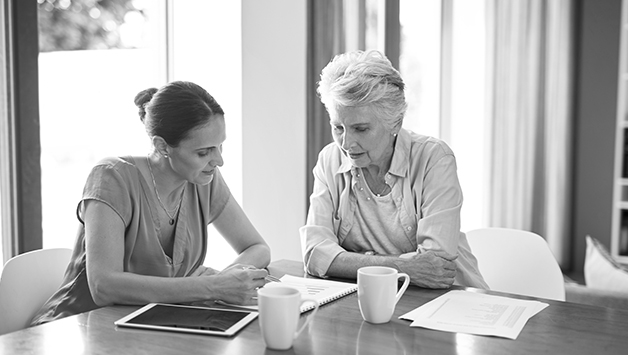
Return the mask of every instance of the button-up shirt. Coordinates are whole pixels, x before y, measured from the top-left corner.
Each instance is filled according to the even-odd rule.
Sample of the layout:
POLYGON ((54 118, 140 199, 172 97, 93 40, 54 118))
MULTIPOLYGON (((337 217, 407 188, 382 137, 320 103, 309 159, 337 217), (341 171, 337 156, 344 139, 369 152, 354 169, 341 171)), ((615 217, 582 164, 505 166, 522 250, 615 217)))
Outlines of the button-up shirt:
POLYGON ((435 138, 416 134, 402 128, 397 137, 391 162, 387 177, 392 188, 390 195, 397 212, 389 218, 379 218, 378 223, 392 223, 401 225, 386 230, 395 229, 400 232, 390 235, 375 235, 360 232, 364 228, 354 228, 354 224, 363 222, 364 211, 356 213, 364 184, 358 176, 360 170, 352 166, 350 161, 335 143, 328 144, 319 154, 318 161, 313 171, 314 183, 306 225, 300 228, 301 244, 306 271, 312 275, 325 276, 329 267, 337 255, 345 251, 360 252, 363 246, 373 246, 373 251, 378 254, 394 255, 406 253, 443 250, 456 256, 457 274, 454 284, 467 286, 488 288, 479 272, 476 259, 472 254, 464 233, 460 232, 460 214, 463 198, 457 175, 457 169, 454 154, 447 144, 435 138))

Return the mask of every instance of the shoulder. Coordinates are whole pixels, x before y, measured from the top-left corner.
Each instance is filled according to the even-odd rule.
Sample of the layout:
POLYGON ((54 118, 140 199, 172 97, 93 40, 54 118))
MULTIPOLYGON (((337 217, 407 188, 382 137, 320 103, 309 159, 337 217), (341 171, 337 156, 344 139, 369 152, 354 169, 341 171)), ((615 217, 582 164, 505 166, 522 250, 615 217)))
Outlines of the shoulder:
MULTIPOLYGON (((83 190, 83 196, 78 208, 82 209, 82 202, 86 200, 97 200, 111 207, 120 217, 126 226, 130 220, 133 212, 134 201, 140 201, 137 197, 141 189, 141 184, 138 178, 138 171, 132 158, 128 157, 109 157, 100 160, 92 169, 88 177, 83 190)), ((79 219, 83 212, 79 210, 79 219)))
POLYGON ((402 130, 400 133, 400 137, 403 143, 402 143, 400 148, 405 152, 405 155, 410 162, 411 166, 419 165, 429 167, 439 162, 455 162, 455 157, 453 152, 446 142, 437 138, 429 136, 417 134, 408 130, 402 130))
POLYGON ((418 134, 408 130, 404 130, 408 134, 411 150, 414 153, 419 153, 432 156, 436 155, 441 157, 447 155, 454 155, 453 151, 446 142, 440 139, 430 136, 418 134))
POLYGON ((136 167, 133 158, 129 157, 106 157, 98 161, 94 166, 94 168, 99 168, 122 169, 127 169, 131 167, 136 167))
POLYGON ((325 175, 329 178, 337 177, 349 171, 352 167, 350 160, 345 155, 335 142, 330 143, 321 150, 318 156, 318 160, 314 170, 315 175, 320 176, 325 175))
POLYGON ((343 163, 344 155, 336 143, 332 142, 325 146, 319 153, 318 158, 319 164, 321 163, 327 167, 339 166, 343 163))
POLYGON ((340 150, 336 144, 332 142, 323 147, 319 153, 319 157, 329 158, 334 157, 341 156, 342 154, 340 150))
POLYGON ((100 169, 107 169, 116 171, 122 173, 127 173, 130 171, 135 171, 138 169, 136 165, 133 157, 128 156, 126 157, 108 157, 104 158, 99 161, 94 165, 93 170, 100 169))
POLYGON ((91 170, 88 180, 116 180, 121 182, 124 181, 128 184, 135 185, 135 180, 137 180, 138 169, 135 164, 135 160, 131 157, 106 157, 96 163, 91 170))
POLYGON ((402 129, 399 135, 395 153, 393 166, 399 169, 398 174, 403 175, 407 169, 420 175, 425 174, 437 165, 450 166, 455 167, 456 163, 454 153, 447 143, 437 138, 418 134, 408 130, 402 129))

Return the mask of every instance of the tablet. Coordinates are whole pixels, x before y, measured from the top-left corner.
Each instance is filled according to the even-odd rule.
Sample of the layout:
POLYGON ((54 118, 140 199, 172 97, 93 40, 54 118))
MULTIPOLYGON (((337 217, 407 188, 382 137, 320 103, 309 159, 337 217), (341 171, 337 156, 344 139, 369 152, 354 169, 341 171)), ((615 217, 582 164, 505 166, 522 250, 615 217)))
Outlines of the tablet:
POLYGON ((232 336, 253 320, 258 316, 258 312, 239 310, 222 309, 159 303, 151 303, 120 319, 113 323, 118 326, 191 333, 198 334, 226 336, 232 336))

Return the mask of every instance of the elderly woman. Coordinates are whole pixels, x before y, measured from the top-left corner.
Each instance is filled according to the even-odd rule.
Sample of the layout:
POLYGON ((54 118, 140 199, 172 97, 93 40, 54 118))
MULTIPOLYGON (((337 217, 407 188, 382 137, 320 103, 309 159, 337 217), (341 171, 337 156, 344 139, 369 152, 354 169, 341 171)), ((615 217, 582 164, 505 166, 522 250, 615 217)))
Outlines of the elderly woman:
POLYGON ((429 288, 446 288, 454 284, 483 288, 488 288, 477 268, 477 262, 470 250, 465 234, 460 231, 460 214, 463 198, 456 171, 456 162, 452 151, 443 141, 402 129, 402 122, 407 107, 402 79, 386 57, 376 51, 355 51, 336 56, 323 70, 318 88, 321 100, 328 112, 334 142, 323 148, 313 171, 314 183, 306 225, 300 229, 304 261, 307 272, 313 275, 355 278, 359 267, 376 265, 390 266, 408 274, 413 284, 429 288))

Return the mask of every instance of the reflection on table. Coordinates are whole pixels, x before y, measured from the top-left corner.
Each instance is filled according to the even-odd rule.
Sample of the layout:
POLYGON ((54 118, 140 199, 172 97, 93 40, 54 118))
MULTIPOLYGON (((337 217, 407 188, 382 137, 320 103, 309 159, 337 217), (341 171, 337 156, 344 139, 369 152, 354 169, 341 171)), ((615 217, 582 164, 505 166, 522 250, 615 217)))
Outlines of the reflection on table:
MULTIPOLYGON (((429 290, 411 286, 401 299, 390 322, 382 325, 373 325, 362 321, 355 293, 321 307, 308 327, 295 342, 293 348, 287 351, 274 351, 266 349, 256 319, 233 338, 229 338, 114 327, 113 322, 138 308, 131 306, 113 306, 70 317, 43 325, 0 336, 0 354, 7 354, 111 354, 130 353, 163 354, 391 354, 533 354, 540 353, 563 354, 624 354, 628 348, 628 311, 548 300, 549 307, 530 319, 516 340, 445 332, 410 327, 408 322, 397 317, 443 294, 449 290, 429 290)), ((287 274, 304 276, 301 262, 281 260, 272 263, 268 270, 277 277, 287 274)), ((505 295, 497 292, 467 289, 471 291, 505 295)), ((526 299, 534 299, 529 297, 511 296, 526 299)))

